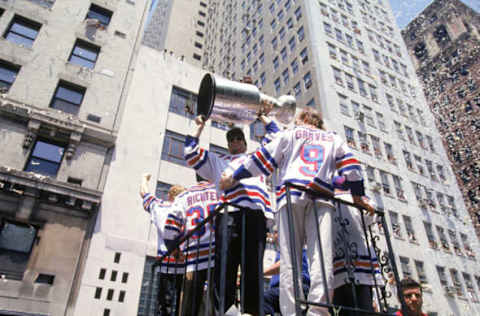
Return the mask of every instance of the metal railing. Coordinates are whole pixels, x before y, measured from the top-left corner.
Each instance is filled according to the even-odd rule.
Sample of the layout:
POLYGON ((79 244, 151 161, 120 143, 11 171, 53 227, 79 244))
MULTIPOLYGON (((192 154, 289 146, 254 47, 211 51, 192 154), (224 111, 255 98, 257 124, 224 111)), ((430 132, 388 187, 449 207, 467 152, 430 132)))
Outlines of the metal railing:
MULTIPOLYGON (((322 193, 307 191, 311 198, 329 200, 335 205, 335 220, 341 231, 342 254, 344 257, 347 276, 344 280, 344 284, 351 286, 353 302, 353 306, 335 305, 327 294, 325 302, 315 302, 307 300, 300 296, 301 291, 298 277, 300 271, 296 256, 292 256, 293 280, 295 299, 295 309, 297 315, 303 315, 309 306, 318 306, 328 309, 330 315, 393 315, 395 311, 387 299, 393 295, 387 290, 386 281, 393 277, 396 290, 404 315, 406 315, 406 309, 401 291, 398 287, 400 282, 393 249, 390 239, 390 235, 383 210, 375 210, 376 220, 368 224, 363 210, 355 204, 327 196, 322 193), (359 240, 349 240, 348 226, 352 223, 342 214, 342 205, 349 207, 350 211, 354 209, 360 213, 362 232, 370 260, 370 272, 373 283, 371 289, 376 309, 361 309, 356 293, 356 288, 359 284, 355 276, 355 261, 359 258, 355 250, 359 240), (376 230, 376 225, 382 226, 382 235, 376 230), (374 260, 378 261, 379 271, 375 270, 374 260), (382 249, 381 241, 383 236, 386 249, 382 249)), ((195 234, 204 229, 208 222, 213 227, 213 221, 220 213, 227 218, 222 221, 222 226, 214 228, 223 230, 222 238, 226 238, 227 234, 228 209, 237 206, 226 203, 221 204, 193 229, 169 245, 169 250, 167 254, 158 258, 151 268, 152 277, 163 261, 183 245, 189 245, 195 234)), ((224 248, 209 252, 208 260, 214 260, 214 255, 220 255, 220 281, 219 296, 215 305, 212 301, 212 295, 206 295, 202 304, 203 308, 199 315, 225 315, 225 288, 227 249, 224 248)), ((287 185, 286 191, 290 241, 290 252, 295 254, 294 231, 292 213, 291 188, 305 190, 304 188, 293 185, 287 185)), ((319 244, 321 263, 321 271, 325 293, 329 293, 325 268, 320 231, 317 222, 316 236, 319 244)), ((151 310, 153 281, 154 277, 147 287, 146 310, 146 315, 152 316, 151 310)), ((242 221, 242 255, 241 266, 244 267, 245 250, 245 221, 242 221)), ((206 283, 205 292, 209 293, 215 285, 212 279, 211 268, 208 268, 208 276, 206 283)), ((243 312, 244 300, 244 288, 242 279, 240 290, 239 310, 243 312)), ((169 314, 182 316, 177 298, 176 310, 169 314)), ((312 203, 315 218, 318 218, 316 203, 312 203)), ((158 315, 158 302, 155 302, 154 315, 158 315)), ((185 285, 185 279, 183 279, 183 288, 185 285)), ((222 245, 226 244, 224 239, 222 245)))

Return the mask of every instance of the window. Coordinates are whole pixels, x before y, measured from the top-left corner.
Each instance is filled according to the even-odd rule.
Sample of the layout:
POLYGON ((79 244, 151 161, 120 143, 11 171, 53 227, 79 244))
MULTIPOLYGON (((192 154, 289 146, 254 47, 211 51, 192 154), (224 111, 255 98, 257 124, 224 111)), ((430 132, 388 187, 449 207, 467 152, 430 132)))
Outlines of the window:
POLYGON ((411 217, 407 216, 404 215, 403 218, 405 226, 406 232, 407 232, 408 240, 411 242, 417 242, 416 236, 415 235, 415 231, 414 231, 411 217))
POLYGON ((100 287, 96 287, 96 288, 94 296, 95 299, 100 299, 101 297, 102 288, 100 287))
POLYGON ((168 192, 171 186, 172 185, 159 181, 157 181, 156 189, 155 192, 155 196, 165 201, 169 200, 168 199, 168 192))
POLYGON ((184 146, 185 136, 168 130, 167 130, 164 138, 164 142, 162 150, 162 160, 169 161, 183 166, 187 165, 184 159, 184 146))
POLYGON ((303 41, 304 37, 305 37, 304 30, 303 26, 302 26, 298 29, 297 33, 298 39, 300 42, 303 41))
POLYGON ((280 93, 281 84, 280 82, 280 78, 276 78, 274 81, 275 92, 278 94, 280 93))
POLYGON ((434 248, 434 249, 438 248, 438 247, 433 231, 432 224, 427 222, 424 222, 425 231, 427 236, 428 242, 429 240, 430 247, 434 248))
POLYGON ((305 74, 303 78, 304 82, 305 89, 307 90, 311 87, 312 83, 311 78, 311 73, 309 72, 305 74))
POLYGON ((356 145, 354 137, 354 131, 352 128, 345 126, 344 126, 346 141, 347 139, 347 144, 352 148, 356 148, 356 145))
POLYGON ((198 31, 196 31, 196 35, 199 37, 203 38, 204 36, 204 34, 202 32, 198 31))
POLYGON ((127 292, 123 290, 122 289, 119 293, 118 301, 120 302, 124 302, 126 293, 127 292))
POLYGON ((357 39, 356 42, 358 50, 363 54, 365 54, 365 50, 363 44, 363 42, 357 39))
POLYGON ((442 248, 445 250, 449 251, 450 249, 450 247, 447 239, 443 228, 439 226, 437 226, 437 231, 441 244, 442 248))
POLYGON ((114 256, 114 263, 118 263, 120 262, 121 254, 120 252, 116 252, 114 256))
POLYGON ((345 73, 345 78, 346 84, 349 90, 350 89, 351 91, 355 91, 354 82, 354 77, 351 75, 347 73, 345 73))
POLYGON ((40 23, 33 21, 17 15, 15 15, 8 29, 4 35, 5 38, 10 41, 17 44, 22 45, 25 47, 32 47, 33 43, 37 36, 41 27, 40 23))
POLYGON ((370 68, 370 66, 368 62, 364 61, 362 61, 362 63, 363 69, 366 74, 370 74, 371 73, 370 68))
POLYGON ((335 31, 336 39, 341 42, 344 42, 343 35, 342 31, 339 29, 335 28, 335 31))
POLYGON ((278 19, 281 20, 283 19, 284 15, 284 11, 282 10, 280 10, 277 15, 278 19))
POLYGON ((329 43, 327 43, 328 48, 330 57, 333 59, 336 59, 337 58, 337 54, 336 47, 333 45, 329 43))
POLYGON ((278 40, 277 37, 274 37, 271 42, 272 44, 273 49, 276 49, 278 44, 278 40))
POLYGON ((301 58, 302 64, 306 64, 304 63, 308 62, 308 57, 307 48, 305 48, 300 52, 300 56, 301 58))
POLYGON ((273 60, 274 69, 277 70, 279 66, 279 59, 277 55, 273 60))
POLYGON ((283 61, 285 61, 287 58, 287 52, 286 47, 283 47, 281 51, 280 52, 282 60, 283 61))
POLYGON ((348 46, 353 49, 354 49, 354 45, 353 38, 352 36, 346 33, 345 32, 345 37, 347 45, 348 46))
POLYGON ((301 18, 302 16, 301 8, 299 7, 295 10, 295 15, 298 22, 301 18))
POLYGON ((390 218, 392 226, 392 230, 395 237, 402 238, 401 229, 400 225, 399 224, 398 214, 392 211, 390 211, 390 218))
POLYGON ((362 95, 363 97, 367 97, 368 95, 366 88, 366 85, 364 81, 359 78, 357 78, 358 88, 361 96, 362 95))
POLYGON ((129 273, 125 272, 122 274, 122 281, 120 282, 125 283, 129 282, 128 281, 128 279, 129 273))
POLYGON ((64 81, 60 81, 58 85, 50 105, 51 108, 57 109, 67 113, 76 114, 78 113, 81 104, 85 93, 85 88, 78 86, 72 84, 64 81))
POLYGON ((114 281, 112 282, 116 281, 117 276, 118 272, 114 270, 112 270, 111 275, 110 281, 114 281))
POLYGON ((106 270, 105 268, 101 268, 99 272, 99 274, 98 278, 101 280, 103 280, 104 279, 106 274, 106 270))
POLYGON ((339 94, 338 93, 339 100, 340 112, 345 115, 350 116, 348 103, 347 102, 347 97, 343 95, 339 94))
POLYGON ((386 127, 383 114, 378 112, 376 112, 377 122, 379 127, 382 131, 386 131, 386 127))
POLYGON ((331 36, 333 35, 332 28, 330 24, 324 22, 323 24, 324 26, 324 30, 327 35, 331 36))
POLYGON ((300 82, 298 82, 294 87, 295 96, 299 96, 300 95, 302 91, 301 90, 300 82))
POLYGON ((291 52, 293 52, 294 51, 296 46, 296 42, 295 37, 291 37, 289 41, 289 47, 291 52))
POLYGON ((380 174, 382 183, 383 190, 385 194, 391 194, 390 184, 388 176, 388 173, 384 172, 385 171, 380 170, 380 174))
POLYGON ((342 71, 339 69, 335 67, 332 67, 335 81, 338 85, 343 86, 342 71))
POLYGON ((82 40, 77 39, 75 45, 69 58, 69 62, 75 64, 92 69, 94 68, 100 51, 100 47, 89 43, 82 40))
POLYGON ((107 295, 106 299, 109 301, 111 301, 113 299, 114 289, 108 289, 107 295))
POLYGON ((284 83, 284 85, 287 85, 289 81, 289 72, 288 68, 285 68, 283 72, 282 71, 282 76, 284 83))
POLYGON ((286 28, 282 27, 279 32, 279 37, 281 41, 284 37, 285 37, 286 33, 285 29, 286 28))
POLYGON ((20 69, 20 67, 10 63, 3 61, 0 60, 0 91, 1 93, 8 92, 8 91, 15 80, 20 69))
POLYGON ((428 280, 426 275, 424 267, 424 263, 421 261, 419 261, 415 260, 415 267, 417 272, 418 278, 421 284, 428 284, 428 280))
POLYGON ((293 74, 296 74, 298 71, 298 63, 297 59, 295 59, 291 62, 291 66, 293 74))
POLYGON ((312 99, 309 99, 311 100, 307 102, 306 106, 313 107, 315 106, 315 101, 313 97, 312 99))
POLYGON ((274 18, 271 23, 271 26, 272 30, 275 29, 277 24, 276 25, 276 21, 274 18))
POLYGON ((260 81, 262 86, 264 85, 266 81, 266 76, 264 71, 260 76, 260 81))
POLYGON ((193 118, 195 114, 196 110, 197 96, 189 91, 173 86, 172 88, 169 107, 169 111, 178 114, 182 115, 188 118, 193 118))
POLYGON ((400 262, 401 268, 403 275, 404 278, 409 277, 411 276, 411 272, 409 264, 409 258, 403 257, 400 256, 400 262))
POLYGON ((111 18, 113 13, 110 11, 94 4, 91 4, 89 11, 86 18, 91 19, 95 19, 99 21, 99 23, 105 27, 109 25, 111 18))
POLYGON ((6 279, 21 280, 23 279, 23 274, 26 269, 34 243, 37 237, 37 228, 32 225, 2 219, 0 223, 0 274, 4 275, 6 279))
POLYGON ((349 64, 349 60, 348 53, 345 51, 341 49, 339 50, 340 52, 341 60, 343 64, 348 66, 349 64))
POLYGON ((32 172, 48 176, 54 177, 56 176, 62 160, 65 150, 65 146, 45 141, 47 140, 38 139, 35 143, 33 149, 25 167, 25 171, 32 172))

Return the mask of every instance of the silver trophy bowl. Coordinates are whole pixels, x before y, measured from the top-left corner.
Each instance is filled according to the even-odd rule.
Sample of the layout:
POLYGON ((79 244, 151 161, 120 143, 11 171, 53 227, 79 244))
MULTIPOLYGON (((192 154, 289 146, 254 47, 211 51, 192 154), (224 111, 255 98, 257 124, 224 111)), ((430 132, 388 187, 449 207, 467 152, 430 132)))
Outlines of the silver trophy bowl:
POLYGON ((282 124, 289 124, 293 119, 295 115, 296 101, 295 97, 288 95, 281 96, 277 99, 261 93, 255 85, 233 81, 211 74, 206 74, 203 78, 200 85, 198 96, 197 115, 202 115, 215 121, 239 125, 246 124, 250 124, 255 121, 260 113, 273 117, 282 124))

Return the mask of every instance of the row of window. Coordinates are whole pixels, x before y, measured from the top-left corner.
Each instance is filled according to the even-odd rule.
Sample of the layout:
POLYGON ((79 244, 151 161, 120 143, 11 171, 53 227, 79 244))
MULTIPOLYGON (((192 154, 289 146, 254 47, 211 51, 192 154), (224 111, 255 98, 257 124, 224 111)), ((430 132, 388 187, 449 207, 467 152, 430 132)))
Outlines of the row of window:
POLYGON ((458 213, 456 208, 454 199, 452 196, 446 195, 440 192, 436 192, 436 195, 433 190, 422 185, 412 181, 411 183, 418 203, 421 208, 427 210, 438 212, 438 205, 444 215, 453 215, 458 218, 458 213))
POLYGON ((328 18, 332 17, 331 18, 336 24, 341 23, 345 27, 354 31, 354 32, 358 32, 359 30, 358 22, 353 19, 349 20, 351 19, 345 14, 340 14, 340 19, 339 16, 338 11, 332 8, 331 7, 329 11, 326 5, 320 2, 319 2, 321 10, 322 15, 326 16, 328 18))
MULTIPOLYGON (((444 266, 436 266, 436 270, 441 284, 444 288, 446 296, 455 296, 466 299, 465 287, 467 292, 468 297, 472 302, 479 303, 477 291, 480 290, 480 276, 474 276, 477 284, 477 289, 475 291, 473 280, 471 274, 464 272, 462 274, 464 286, 461 281, 459 272, 453 268, 449 270, 451 282, 448 281, 446 270, 444 266)), ((414 260, 414 263, 419 281, 424 285, 429 283, 427 275, 422 261, 414 260)), ((400 264, 403 275, 403 277, 412 277, 412 271, 410 267, 410 258, 400 256, 400 264)))
POLYGON ((416 93, 415 88, 411 85, 402 80, 397 78, 396 76, 386 72, 380 69, 378 69, 379 78, 381 83, 387 88, 392 88, 396 90, 394 91, 400 92, 404 95, 408 97, 416 98, 416 93))
POLYGON ((426 171, 423 163, 423 159, 418 155, 413 154, 413 161, 412 158, 412 154, 406 150, 402 150, 406 166, 409 170, 413 172, 417 172, 421 175, 425 177, 429 177, 433 181, 439 181, 439 178, 442 182, 446 181, 445 175, 442 168, 438 168, 439 164, 437 166, 438 178, 434 169, 433 162, 425 158, 426 171), (427 173, 428 170, 428 175, 427 173))
MULTIPOLYGON (((34 42, 40 31, 42 24, 19 15, 15 15, 9 25, 3 37, 12 42, 25 47, 32 47, 34 42)), ((94 19, 105 28, 110 22, 113 12, 94 4, 91 5, 85 19, 94 19)))
MULTIPOLYGON (((351 2, 347 0, 328 0, 329 4, 333 5, 331 6, 336 6, 344 12, 348 12, 349 14, 354 15, 354 13, 353 6, 351 2)), ((326 8, 326 5, 320 1, 318 1, 319 4, 321 8, 326 8)))
POLYGON ((374 57, 374 60, 378 63, 387 67, 388 69, 393 70, 398 74, 399 74, 407 78, 409 78, 409 74, 406 65, 400 62, 399 62, 394 58, 385 54, 380 54, 380 52, 374 48, 372 48, 372 52, 374 57))
POLYGON ((360 95, 366 98, 370 97, 374 102, 379 102, 378 98, 377 87, 371 84, 367 84, 364 80, 340 69, 334 66, 332 66, 334 80, 335 80, 336 84, 342 87, 347 87, 351 91, 357 93, 357 88, 360 95), (366 90, 368 85, 368 91, 366 90))
MULTIPOLYGON (((354 50, 356 49, 362 54, 366 54, 365 48, 363 42, 357 38, 355 38, 351 35, 347 33, 344 34, 341 29, 335 28, 335 35, 332 29, 332 26, 328 23, 325 22, 323 23, 325 34, 330 37, 337 40, 339 42, 354 50)), ((356 33, 360 35, 359 30, 358 28, 356 33)))
POLYGON ((378 193, 382 192, 386 195, 392 197, 394 196, 390 180, 390 176, 392 178, 395 189, 396 194, 396 198, 403 202, 406 202, 406 197, 402 185, 402 179, 398 176, 390 173, 383 170, 374 168, 374 167, 367 165, 365 169, 366 177, 369 183, 369 187, 373 192, 378 193), (379 182, 377 179, 377 170, 381 180, 379 182))

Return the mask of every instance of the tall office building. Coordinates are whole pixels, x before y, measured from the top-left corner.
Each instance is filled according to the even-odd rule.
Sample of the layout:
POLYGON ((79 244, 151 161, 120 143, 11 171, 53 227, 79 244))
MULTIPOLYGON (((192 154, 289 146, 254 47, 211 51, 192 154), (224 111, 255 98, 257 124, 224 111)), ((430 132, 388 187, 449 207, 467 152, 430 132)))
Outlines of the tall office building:
POLYGON ((142 43, 146 46, 162 51, 164 50, 184 60, 193 65, 201 66, 203 62, 203 55, 206 36, 207 13, 207 4, 208 0, 199 1, 183 0, 153 0, 151 8, 152 11, 143 38, 142 43))
POLYGON ((480 236, 480 162, 477 158, 480 153, 480 145, 477 141, 477 134, 480 129, 480 66, 478 62, 480 55, 480 14, 471 9, 458 0, 449 1, 434 1, 422 12, 420 16, 413 20, 402 33, 419 79, 422 81, 426 97, 445 145, 453 170, 476 229, 477 235, 480 236))
POLYGON ((110 1, 87 1, 22 0, 0 2, 0 143, 1 150, 0 161, 0 315, 71 315, 75 307, 86 256, 112 158, 127 88, 129 74, 143 21, 148 9, 144 0, 110 1))
POLYGON ((266 1, 245 0, 241 1, 210 1, 209 6, 215 5, 215 17, 207 27, 208 38, 204 54, 208 69, 229 78, 240 78, 248 74, 263 92, 273 95, 294 94, 300 106, 313 106, 322 112, 327 129, 335 131, 346 139, 364 165, 367 191, 385 211, 392 232, 396 259, 402 277, 411 276, 425 284, 425 310, 442 315, 466 315, 479 312, 480 270, 477 263, 478 241, 457 184, 455 175, 451 169, 438 132, 415 73, 415 69, 387 1, 345 0, 294 1, 290 0, 266 1))

